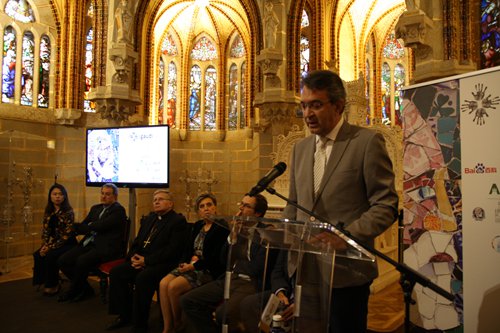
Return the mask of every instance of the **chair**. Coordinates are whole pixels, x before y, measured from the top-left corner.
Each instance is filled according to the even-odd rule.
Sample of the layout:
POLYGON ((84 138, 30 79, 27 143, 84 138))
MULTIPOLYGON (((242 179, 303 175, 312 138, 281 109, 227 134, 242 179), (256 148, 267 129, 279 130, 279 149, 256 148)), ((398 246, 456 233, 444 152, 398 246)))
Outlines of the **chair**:
POLYGON ((99 279, 100 296, 102 303, 107 304, 107 292, 109 281, 109 274, 112 268, 124 262, 128 251, 129 239, 131 227, 131 222, 130 218, 126 218, 126 226, 124 234, 123 243, 124 252, 121 258, 114 260, 102 263, 96 268, 95 274, 99 279))

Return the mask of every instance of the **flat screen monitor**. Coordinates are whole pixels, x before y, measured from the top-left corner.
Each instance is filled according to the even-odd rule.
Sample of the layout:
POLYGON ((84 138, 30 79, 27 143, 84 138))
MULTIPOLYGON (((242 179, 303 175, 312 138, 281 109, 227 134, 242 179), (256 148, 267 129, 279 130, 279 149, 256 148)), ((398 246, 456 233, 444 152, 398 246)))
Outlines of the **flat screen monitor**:
POLYGON ((86 185, 99 187, 106 183, 110 182, 120 187, 139 188, 163 188, 169 186, 169 129, 168 125, 117 127, 109 128, 87 128, 86 133, 86 185))

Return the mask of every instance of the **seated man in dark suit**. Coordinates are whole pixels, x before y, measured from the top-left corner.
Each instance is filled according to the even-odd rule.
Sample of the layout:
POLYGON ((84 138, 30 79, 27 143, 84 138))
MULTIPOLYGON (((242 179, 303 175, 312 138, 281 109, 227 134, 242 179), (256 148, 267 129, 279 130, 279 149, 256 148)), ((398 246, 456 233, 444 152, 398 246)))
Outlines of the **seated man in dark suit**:
POLYGON ((75 232, 81 235, 85 235, 78 245, 61 256, 57 262, 61 270, 71 282, 69 290, 60 296, 58 301, 62 302, 69 301, 75 302, 94 294, 92 287, 88 284, 87 279, 89 272, 97 267, 100 263, 116 259, 122 256, 125 251, 123 241, 126 230, 126 212, 123 206, 117 202, 118 193, 118 189, 113 183, 107 183, 101 187, 101 204, 92 206, 86 218, 80 223, 74 223, 75 232))
POLYGON ((180 214, 176 213, 173 209, 174 204, 172 194, 166 190, 156 190, 153 196, 153 203, 154 211, 142 222, 137 236, 131 246, 125 262, 113 268, 110 272, 109 305, 109 313, 119 316, 107 326, 106 330, 115 330, 134 322, 133 332, 146 332, 152 298, 159 285, 160 280, 179 264, 188 236, 188 225, 186 219, 180 214))
MULTIPOLYGON (((241 322, 239 310, 239 304, 242 299, 261 290, 265 283, 263 277, 265 268, 266 250, 258 241, 245 239, 239 236, 238 241, 232 249, 231 262, 232 271, 230 289, 230 297, 227 303, 221 304, 224 299, 224 290, 225 282, 224 275, 215 280, 188 292, 181 297, 181 306, 187 317, 190 324, 200 333, 208 333, 220 331, 212 319, 212 313, 215 309, 217 325, 224 324, 224 312, 228 313, 225 320, 229 327, 229 331, 234 332, 241 322)), ((260 194, 252 197, 247 195, 243 196, 237 216, 263 217, 267 210, 268 206, 266 198, 260 194)), ((275 251, 271 251, 268 267, 274 263, 275 251)), ((256 233, 253 237, 259 237, 256 233)))

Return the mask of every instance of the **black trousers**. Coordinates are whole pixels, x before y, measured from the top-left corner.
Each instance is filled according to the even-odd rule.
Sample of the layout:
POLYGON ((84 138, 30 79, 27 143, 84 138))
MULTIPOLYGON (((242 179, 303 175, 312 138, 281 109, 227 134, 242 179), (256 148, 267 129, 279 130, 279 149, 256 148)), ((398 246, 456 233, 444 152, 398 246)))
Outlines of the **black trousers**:
POLYGON ((33 277, 33 285, 39 285, 43 284, 47 288, 52 288, 58 285, 59 279, 59 270, 58 261, 59 257, 76 245, 76 241, 72 240, 58 248, 52 249, 47 252, 45 256, 40 256, 40 249, 33 253, 34 260, 33 277))
POLYGON ((160 280, 170 271, 169 267, 162 265, 149 266, 143 269, 139 270, 132 267, 130 262, 127 261, 115 267, 110 271, 109 300, 109 313, 118 315, 125 320, 132 320, 135 326, 145 328, 147 326, 152 298, 159 285, 160 280))
POLYGON ((90 271, 94 269, 105 260, 97 251, 93 245, 89 245, 85 247, 77 245, 59 257, 58 264, 61 270, 71 282, 69 292, 71 295, 75 296, 81 292, 90 287, 87 281, 88 276, 90 271))
POLYGON ((181 306, 190 324, 195 328, 198 333, 211 333, 220 332, 218 325, 227 324, 230 332, 236 328, 241 321, 240 314, 240 303, 244 298, 257 292, 254 282, 236 278, 232 278, 230 288, 230 296, 228 301, 224 303, 224 279, 218 279, 196 288, 192 289, 181 297, 181 306), (212 315, 215 310, 217 324, 213 322, 212 315))

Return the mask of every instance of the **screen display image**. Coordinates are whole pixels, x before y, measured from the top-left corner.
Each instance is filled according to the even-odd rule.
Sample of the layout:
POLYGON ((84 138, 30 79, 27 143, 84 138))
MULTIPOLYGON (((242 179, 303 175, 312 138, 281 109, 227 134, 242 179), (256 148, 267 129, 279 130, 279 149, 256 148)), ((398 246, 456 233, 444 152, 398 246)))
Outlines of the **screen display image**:
POLYGON ((169 128, 166 124, 157 126, 124 127, 108 128, 87 128, 86 173, 86 186, 101 186, 105 183, 112 182, 118 186, 136 188, 145 187, 168 187, 169 179, 169 128))

